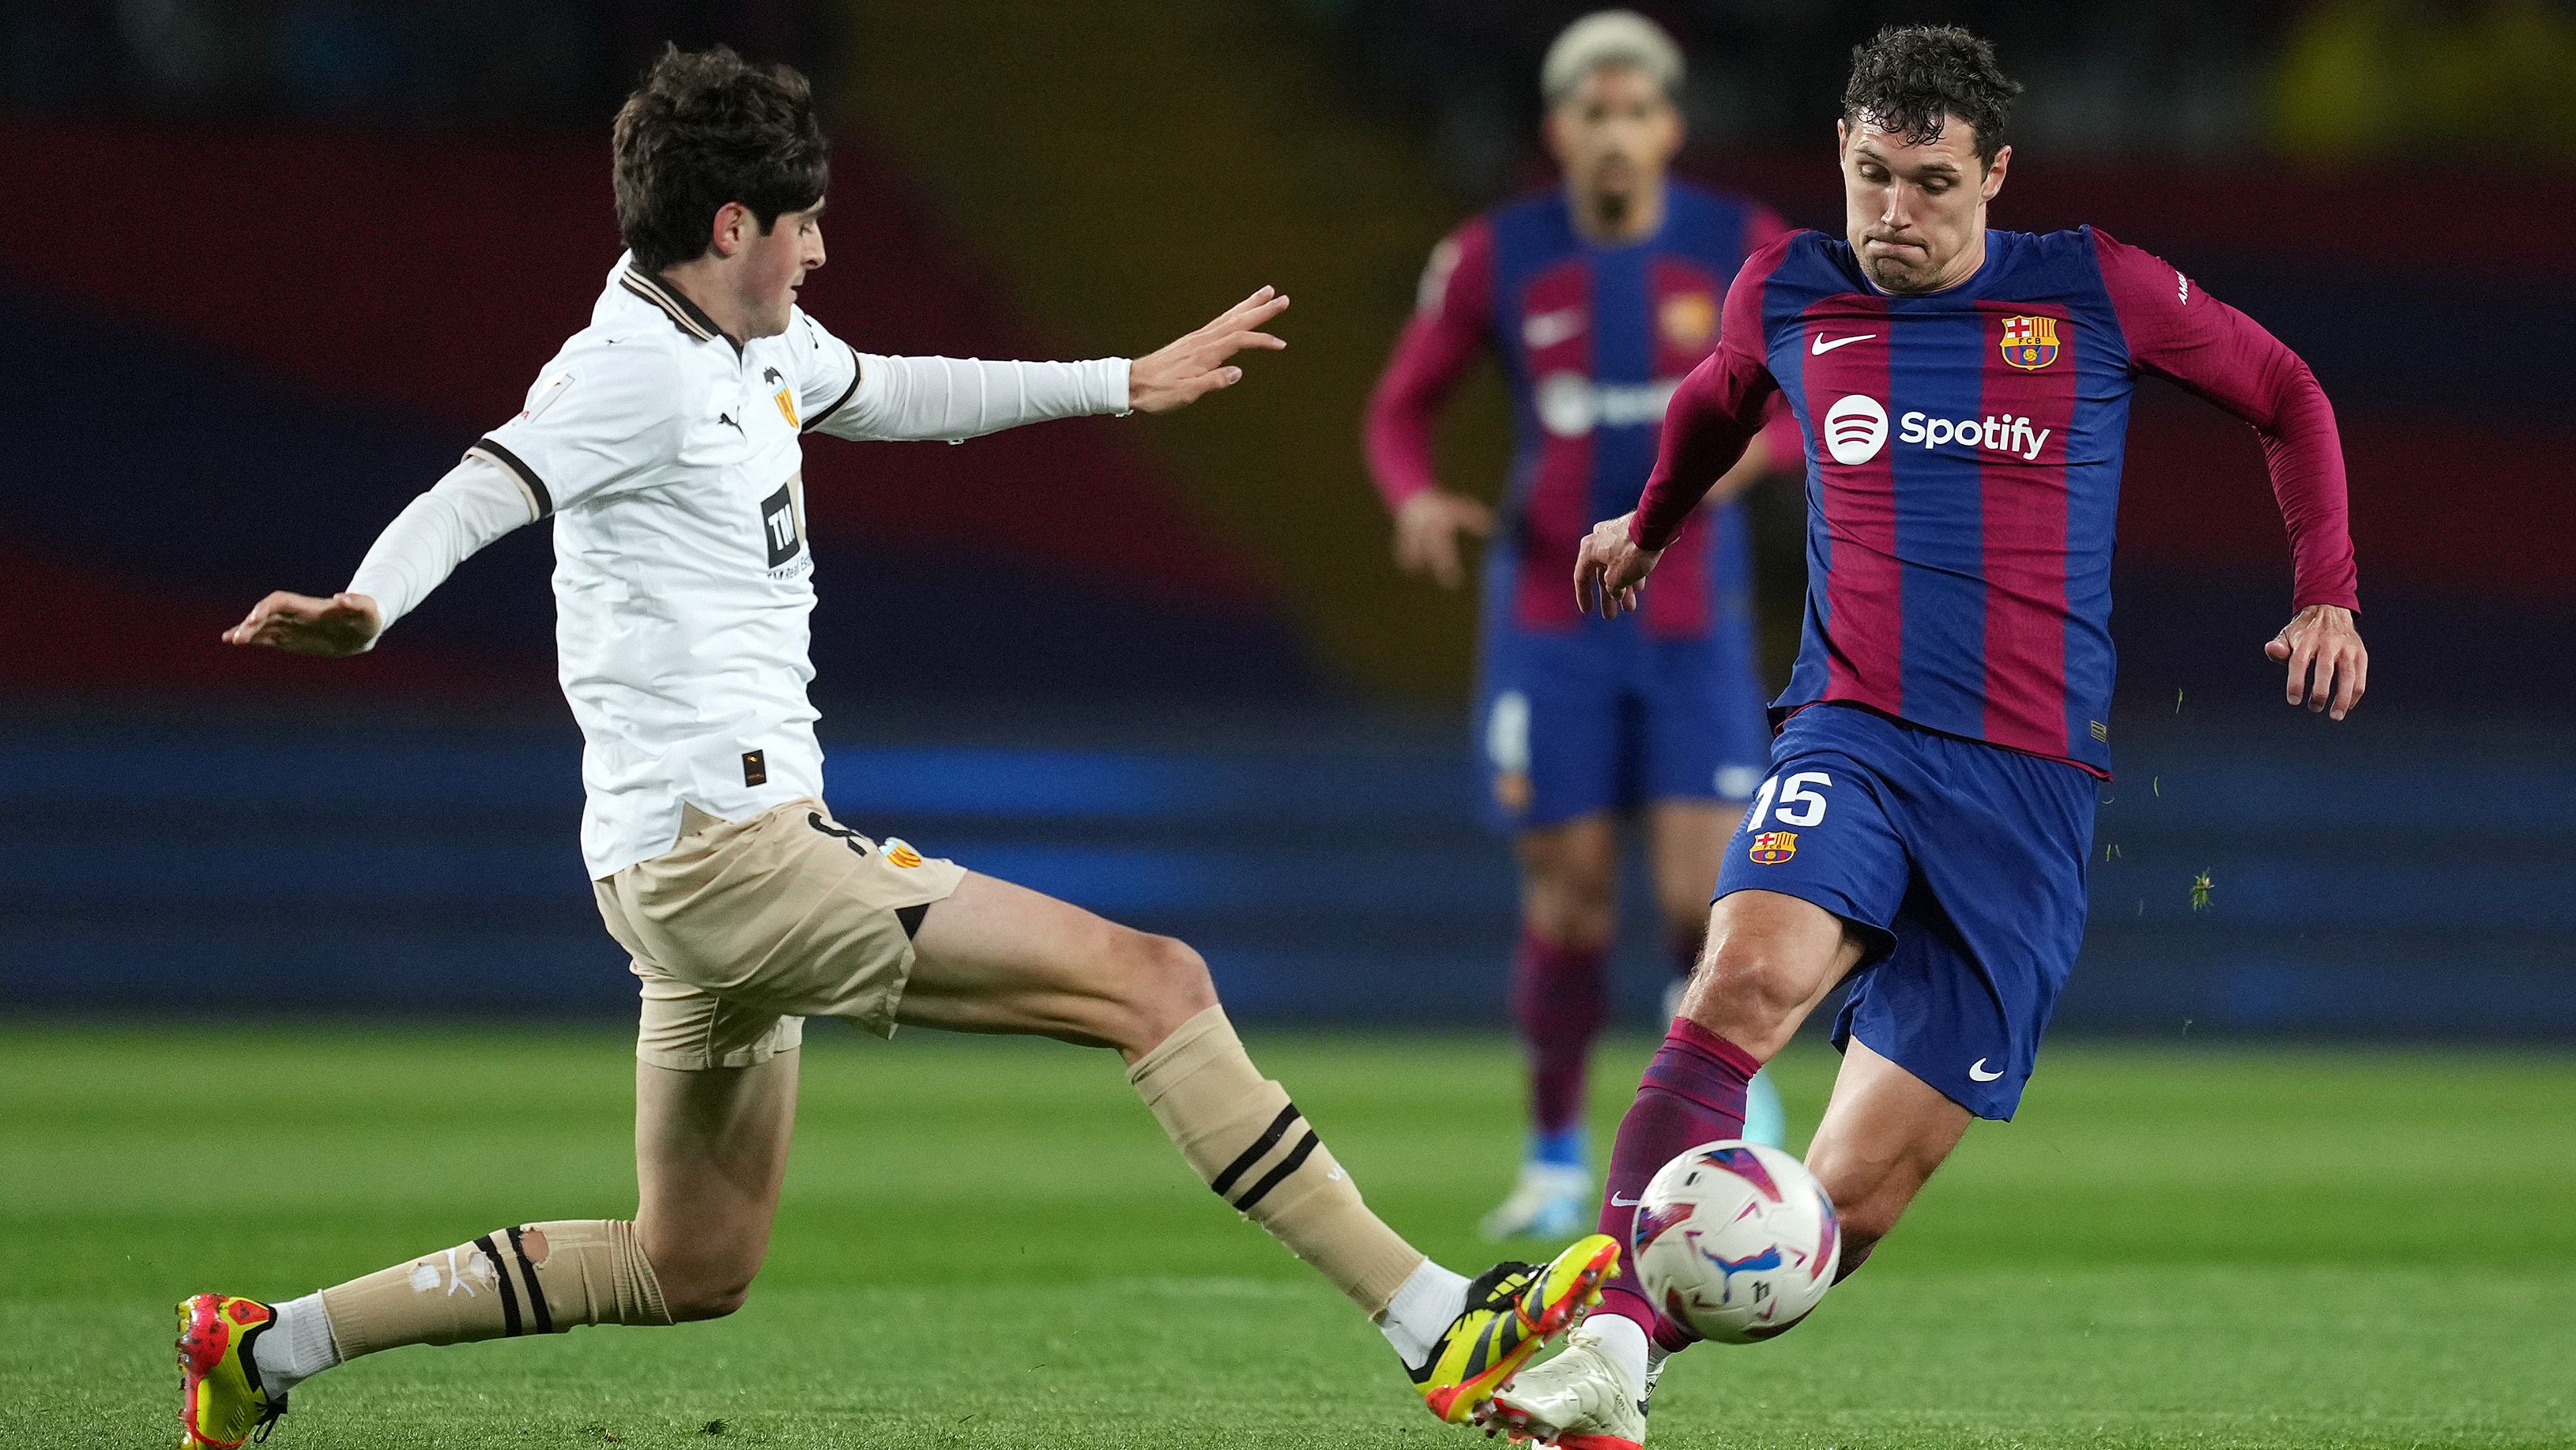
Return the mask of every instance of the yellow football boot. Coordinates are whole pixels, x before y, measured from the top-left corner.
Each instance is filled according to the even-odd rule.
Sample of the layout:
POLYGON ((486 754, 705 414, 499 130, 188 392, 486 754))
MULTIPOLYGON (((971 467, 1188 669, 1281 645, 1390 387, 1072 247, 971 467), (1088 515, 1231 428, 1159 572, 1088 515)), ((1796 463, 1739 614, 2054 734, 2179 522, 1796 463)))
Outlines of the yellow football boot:
POLYGON ((1537 1352, 1581 1320, 1600 1300, 1600 1284, 1615 1268, 1619 1250, 1615 1239, 1598 1233, 1579 1240, 1544 1266, 1505 1261, 1470 1283, 1466 1307, 1434 1345, 1423 1366, 1410 1372, 1430 1411, 1448 1423, 1465 1424, 1537 1352))
POLYGON ((248 1440, 263 1441, 287 1408, 287 1395, 270 1396, 262 1385, 251 1351, 252 1342, 276 1321, 271 1306, 243 1298, 201 1292, 179 1303, 177 1351, 182 1375, 181 1450, 234 1450, 248 1440))

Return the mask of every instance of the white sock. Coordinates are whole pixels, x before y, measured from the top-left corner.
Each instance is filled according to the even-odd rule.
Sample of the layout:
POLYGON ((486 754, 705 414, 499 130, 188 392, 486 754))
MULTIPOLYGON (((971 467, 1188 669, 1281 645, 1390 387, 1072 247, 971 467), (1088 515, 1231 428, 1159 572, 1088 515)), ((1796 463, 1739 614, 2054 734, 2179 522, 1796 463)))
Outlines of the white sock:
POLYGON ((1465 1309, 1469 1280, 1427 1259, 1399 1287, 1385 1311, 1375 1322, 1408 1368, 1419 1368, 1429 1357, 1438 1338, 1465 1309))
POLYGON ((1644 1329, 1633 1320, 1619 1314, 1599 1313, 1585 1320, 1584 1331, 1593 1342, 1625 1375, 1628 1386, 1641 1390, 1645 1386, 1652 1344, 1644 1329))
POLYGON ((264 1389, 273 1397, 284 1394, 304 1380, 342 1361, 333 1342, 319 1292, 274 1306, 277 1320, 252 1343, 253 1358, 264 1389))

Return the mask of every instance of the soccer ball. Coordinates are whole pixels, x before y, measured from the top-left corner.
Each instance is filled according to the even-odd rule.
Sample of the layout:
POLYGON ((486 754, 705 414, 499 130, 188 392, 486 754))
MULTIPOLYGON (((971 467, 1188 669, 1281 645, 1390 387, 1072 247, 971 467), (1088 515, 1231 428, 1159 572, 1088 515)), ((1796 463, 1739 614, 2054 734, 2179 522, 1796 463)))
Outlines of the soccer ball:
POLYGON ((1841 1247, 1837 1216, 1822 1186, 1797 1158, 1781 1150, 1738 1140, 1707 1143, 1679 1155, 1658 1171, 1639 1197, 1631 1234, 1632 1262, 1649 1296, 1667 1318, 1708 1340, 1751 1343, 1784 1333, 1811 1312, 1833 1282, 1841 1247))

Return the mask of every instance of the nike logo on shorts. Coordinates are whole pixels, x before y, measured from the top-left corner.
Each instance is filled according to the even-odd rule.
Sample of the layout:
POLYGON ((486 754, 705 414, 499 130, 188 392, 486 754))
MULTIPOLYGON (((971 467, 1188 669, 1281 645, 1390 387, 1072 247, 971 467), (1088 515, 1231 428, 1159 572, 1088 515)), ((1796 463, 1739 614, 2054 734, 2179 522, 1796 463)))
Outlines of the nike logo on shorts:
POLYGON ((1968 1076, 1973 1080, 1979 1082, 1991 1082, 1997 1080, 2004 1074, 1999 1070, 1986 1070, 1986 1059, 1982 1057, 1968 1068, 1968 1076))

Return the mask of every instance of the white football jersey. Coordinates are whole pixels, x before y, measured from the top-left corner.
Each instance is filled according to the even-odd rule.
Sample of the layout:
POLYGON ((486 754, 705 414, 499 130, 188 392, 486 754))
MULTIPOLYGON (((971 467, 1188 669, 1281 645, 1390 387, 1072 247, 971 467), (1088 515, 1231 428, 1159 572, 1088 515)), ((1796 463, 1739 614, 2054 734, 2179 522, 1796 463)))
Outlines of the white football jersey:
POLYGON ((798 309, 785 333, 736 346, 687 298, 621 258, 591 316, 540 374, 521 413, 474 445, 528 489, 540 515, 553 515, 559 680, 585 737, 583 855, 594 879, 672 848, 684 799, 728 820, 823 791, 822 763, 810 701, 809 617, 815 598, 804 514, 800 435, 849 402, 860 372, 855 353, 798 309))

